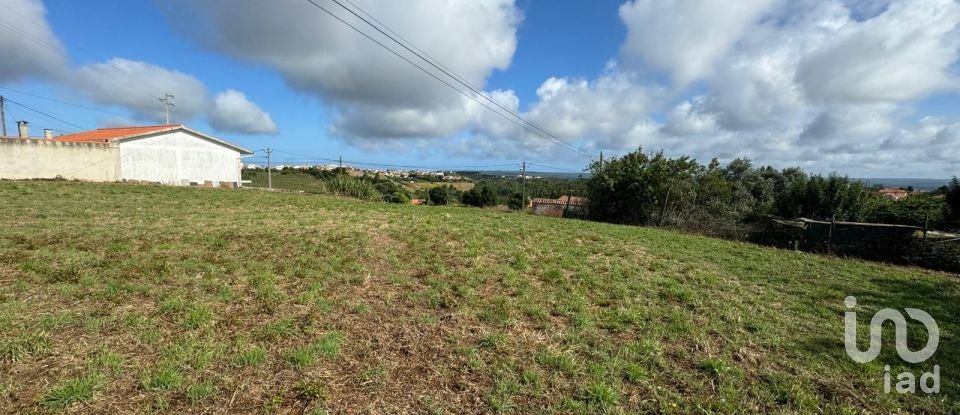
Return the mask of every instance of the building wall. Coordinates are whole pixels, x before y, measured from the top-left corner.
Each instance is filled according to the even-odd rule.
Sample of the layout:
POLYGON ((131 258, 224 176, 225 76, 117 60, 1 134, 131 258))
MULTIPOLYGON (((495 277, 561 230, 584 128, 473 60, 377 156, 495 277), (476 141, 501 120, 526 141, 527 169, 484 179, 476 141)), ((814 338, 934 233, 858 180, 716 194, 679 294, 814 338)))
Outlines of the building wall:
POLYGON ((586 211, 585 207, 581 205, 570 205, 568 206, 564 204, 554 203, 541 203, 533 202, 533 210, 534 214, 555 217, 564 217, 568 216, 575 217, 581 217, 585 215, 586 211))
POLYGON ((564 206, 555 204, 544 204, 534 203, 533 210, 535 214, 540 215, 555 217, 563 217, 564 206))
POLYGON ((159 183, 170 185, 189 185, 193 183, 210 186, 239 185, 240 179, 240 153, 184 131, 174 131, 130 140, 119 143, 121 178, 125 180, 159 183))
POLYGON ((22 180, 27 179, 51 179, 59 177, 78 180, 106 182, 119 180, 120 164, 120 149, 113 145, 96 143, 76 143, 37 139, 0 138, 0 179, 22 180))

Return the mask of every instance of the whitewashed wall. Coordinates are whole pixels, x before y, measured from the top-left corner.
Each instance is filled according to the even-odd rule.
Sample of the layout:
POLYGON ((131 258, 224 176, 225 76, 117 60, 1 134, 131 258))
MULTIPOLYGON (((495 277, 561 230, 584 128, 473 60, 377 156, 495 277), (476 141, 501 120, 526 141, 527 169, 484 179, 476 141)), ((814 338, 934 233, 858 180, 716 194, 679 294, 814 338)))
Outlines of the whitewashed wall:
POLYGON ((22 139, 0 138, 0 179, 22 180, 27 179, 50 179, 60 177, 67 179, 102 182, 119 181, 119 149, 115 146, 107 144, 60 142, 42 139, 22 139))
POLYGON ((239 152, 183 131, 174 131, 132 140, 119 143, 121 179, 161 183, 171 185, 187 185, 191 182, 202 184, 206 181, 236 183, 240 183, 240 156, 239 152))

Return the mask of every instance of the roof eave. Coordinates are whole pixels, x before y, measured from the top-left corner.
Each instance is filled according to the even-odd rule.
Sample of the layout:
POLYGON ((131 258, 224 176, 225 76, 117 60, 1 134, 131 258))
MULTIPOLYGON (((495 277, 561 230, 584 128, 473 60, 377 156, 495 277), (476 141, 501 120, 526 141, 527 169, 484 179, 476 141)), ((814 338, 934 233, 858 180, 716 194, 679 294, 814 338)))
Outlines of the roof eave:
POLYGON ((238 152, 242 155, 252 155, 255 153, 247 149, 216 138, 198 131, 194 130, 183 125, 178 125, 165 129, 142 133, 121 137, 114 138, 109 141, 123 142, 123 141, 155 134, 164 133, 178 130, 182 130, 216 143, 225 147, 230 148, 238 152))

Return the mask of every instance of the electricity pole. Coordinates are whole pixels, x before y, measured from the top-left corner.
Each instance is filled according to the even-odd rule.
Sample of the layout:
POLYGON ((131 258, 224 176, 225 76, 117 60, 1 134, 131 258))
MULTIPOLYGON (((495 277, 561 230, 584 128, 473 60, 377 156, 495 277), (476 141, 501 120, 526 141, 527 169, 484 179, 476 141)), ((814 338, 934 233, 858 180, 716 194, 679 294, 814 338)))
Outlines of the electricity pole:
POLYGON ((342 156, 343 155, 339 156, 339 164, 338 175, 342 175, 343 173, 343 167, 342 156))
POLYGON ((164 98, 159 98, 159 101, 164 105, 166 125, 170 125, 170 108, 176 106, 172 101, 176 97, 166 92, 164 98))
POLYGON ((273 150, 269 147, 264 150, 266 152, 267 156, 267 162, 268 184, 268 188, 272 190, 272 174, 271 157, 273 150))
POLYGON ((524 160, 522 163, 522 175, 521 198, 521 206, 522 206, 521 210, 525 209, 527 204, 525 195, 526 173, 526 163, 524 160))
POLYGON ((603 153, 601 149, 599 159, 599 173, 602 174, 603 168, 603 153))
POLYGON ((2 96, 0 96, 0 126, 2 126, 2 133, 0 133, 0 137, 6 137, 7 133, 5 115, 5 98, 2 96))

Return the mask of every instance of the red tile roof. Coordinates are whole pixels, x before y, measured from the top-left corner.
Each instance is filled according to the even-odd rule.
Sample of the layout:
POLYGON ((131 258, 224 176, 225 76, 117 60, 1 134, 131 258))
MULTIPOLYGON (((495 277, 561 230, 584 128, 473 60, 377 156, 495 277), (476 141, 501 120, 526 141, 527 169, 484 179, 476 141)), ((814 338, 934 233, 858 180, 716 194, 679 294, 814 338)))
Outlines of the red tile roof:
POLYGON ((879 190, 880 193, 889 194, 900 193, 904 194, 908 193, 908 191, 903 189, 897 188, 884 188, 879 190))
POLYGON ((581 206, 586 206, 589 201, 586 197, 581 197, 564 195, 557 199, 539 198, 531 198, 529 204, 532 205, 560 205, 581 206))
POLYGON ((130 127, 110 128, 106 128, 56 137, 52 139, 56 141, 79 142, 106 142, 110 140, 131 137, 165 131, 182 127, 179 125, 159 125, 155 126, 130 127))

